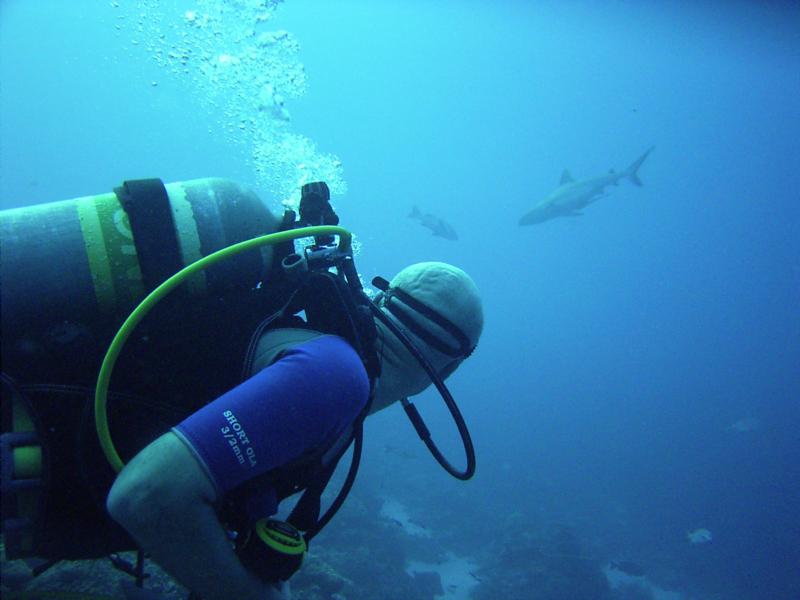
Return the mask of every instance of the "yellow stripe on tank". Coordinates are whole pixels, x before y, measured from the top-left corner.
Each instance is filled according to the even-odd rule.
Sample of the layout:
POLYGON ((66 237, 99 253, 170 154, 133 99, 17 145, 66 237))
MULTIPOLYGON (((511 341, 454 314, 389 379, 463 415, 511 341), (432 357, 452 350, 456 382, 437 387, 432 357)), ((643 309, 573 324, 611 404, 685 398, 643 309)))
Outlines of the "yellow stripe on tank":
POLYGON ((143 298, 146 293, 133 234, 128 216, 115 194, 109 194, 96 203, 97 211, 102 225, 106 248, 112 268, 113 283, 117 294, 118 309, 124 312, 130 310, 143 298))
POLYGON ((75 201, 91 276, 98 306, 104 312, 112 312, 116 305, 116 294, 114 289, 110 265, 102 228, 96 206, 96 195, 80 198, 75 201))
MULTIPOLYGON (((21 446, 13 448, 13 478, 21 479, 41 476, 42 464, 42 451, 39 445, 21 446)), ((13 397, 12 410, 12 432, 35 432, 35 426, 25 404, 20 396, 15 393, 13 397)))
MULTIPOLYGON (((185 187, 180 182, 165 185, 169 198, 181 254, 183 265, 188 265, 202 258, 201 245, 197 224, 191 203, 187 200, 185 187)), ((205 295, 207 288, 206 270, 202 270, 187 279, 184 284, 192 296, 205 295)))

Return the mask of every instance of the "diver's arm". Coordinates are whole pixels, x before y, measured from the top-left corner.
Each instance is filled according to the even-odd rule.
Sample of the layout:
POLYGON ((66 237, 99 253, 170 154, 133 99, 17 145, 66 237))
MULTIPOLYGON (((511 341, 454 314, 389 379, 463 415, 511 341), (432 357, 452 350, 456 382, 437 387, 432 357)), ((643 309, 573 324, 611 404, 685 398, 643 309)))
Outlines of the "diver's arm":
POLYGON ((277 600, 283 597, 279 592, 245 569, 236 556, 215 511, 216 491, 208 476, 187 447, 178 436, 171 432, 162 436, 146 447, 129 462, 116 479, 107 499, 108 511, 142 546, 154 560, 182 584, 206 600, 237 598, 243 600, 277 600))

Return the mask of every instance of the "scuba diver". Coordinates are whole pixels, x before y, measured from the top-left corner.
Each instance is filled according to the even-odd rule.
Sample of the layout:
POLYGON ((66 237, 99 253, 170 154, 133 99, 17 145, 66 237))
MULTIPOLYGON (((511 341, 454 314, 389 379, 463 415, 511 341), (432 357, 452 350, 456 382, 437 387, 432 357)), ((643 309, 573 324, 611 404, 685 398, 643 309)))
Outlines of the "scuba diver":
POLYGON ((3 337, 2 444, 3 533, 8 558, 38 556, 51 561, 112 556, 115 565, 142 580, 144 552, 199 598, 282 598, 289 578, 300 568, 310 542, 341 506, 354 480, 360 458, 364 419, 399 400, 419 435, 439 463, 456 478, 469 479, 475 470, 474 452, 467 428, 444 382, 475 349, 483 328, 482 304, 476 285, 464 271, 443 262, 422 262, 403 269, 390 281, 374 278, 379 293, 372 299, 363 291, 349 244, 349 233, 340 228, 323 181, 304 185, 299 209, 274 218, 253 194, 226 180, 209 179, 163 185, 160 180, 127 181, 112 194, 1 212, 3 337), (441 454, 410 398, 434 384, 456 422, 468 460, 465 470, 455 469, 441 454), (352 447, 351 464, 341 490, 324 514, 320 498, 340 459, 352 447), (280 502, 300 495, 286 519, 275 518, 280 502), (139 559, 133 568, 114 553, 138 549, 139 559), (34 243, 45 224, 56 238, 51 244, 34 243), (294 241, 303 235, 313 237, 313 243, 298 250, 294 241))

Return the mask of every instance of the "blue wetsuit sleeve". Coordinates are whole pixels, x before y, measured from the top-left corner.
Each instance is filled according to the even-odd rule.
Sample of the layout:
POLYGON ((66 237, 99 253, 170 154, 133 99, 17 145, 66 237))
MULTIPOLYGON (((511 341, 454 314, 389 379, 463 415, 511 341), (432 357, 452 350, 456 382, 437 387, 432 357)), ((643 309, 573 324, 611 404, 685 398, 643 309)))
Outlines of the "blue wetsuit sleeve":
POLYGON ((173 429, 192 448, 222 496, 242 483, 295 459, 308 451, 333 442, 358 415, 367 403, 369 392, 368 376, 358 355, 346 341, 334 336, 323 336, 286 351, 280 359, 185 419, 173 429))

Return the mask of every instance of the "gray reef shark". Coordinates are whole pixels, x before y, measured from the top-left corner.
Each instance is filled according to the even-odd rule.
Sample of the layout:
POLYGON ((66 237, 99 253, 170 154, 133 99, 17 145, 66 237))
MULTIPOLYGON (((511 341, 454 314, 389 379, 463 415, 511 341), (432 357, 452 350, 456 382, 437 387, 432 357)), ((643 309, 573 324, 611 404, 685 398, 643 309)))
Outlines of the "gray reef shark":
POLYGON ((618 173, 612 170, 607 175, 575 181, 568 170, 564 170, 558 187, 530 211, 520 218, 519 225, 531 225, 541 223, 557 217, 574 217, 582 215, 582 209, 603 197, 605 188, 610 185, 618 185, 620 179, 626 178, 636 185, 641 187, 642 183, 638 176, 638 170, 653 148, 653 146, 646 151, 624 171, 618 173))
POLYGON ((451 225, 439 217, 428 213, 422 213, 417 206, 414 206, 408 217, 419 221, 421 225, 431 230, 432 234, 439 237, 453 241, 458 240, 458 235, 451 225))

